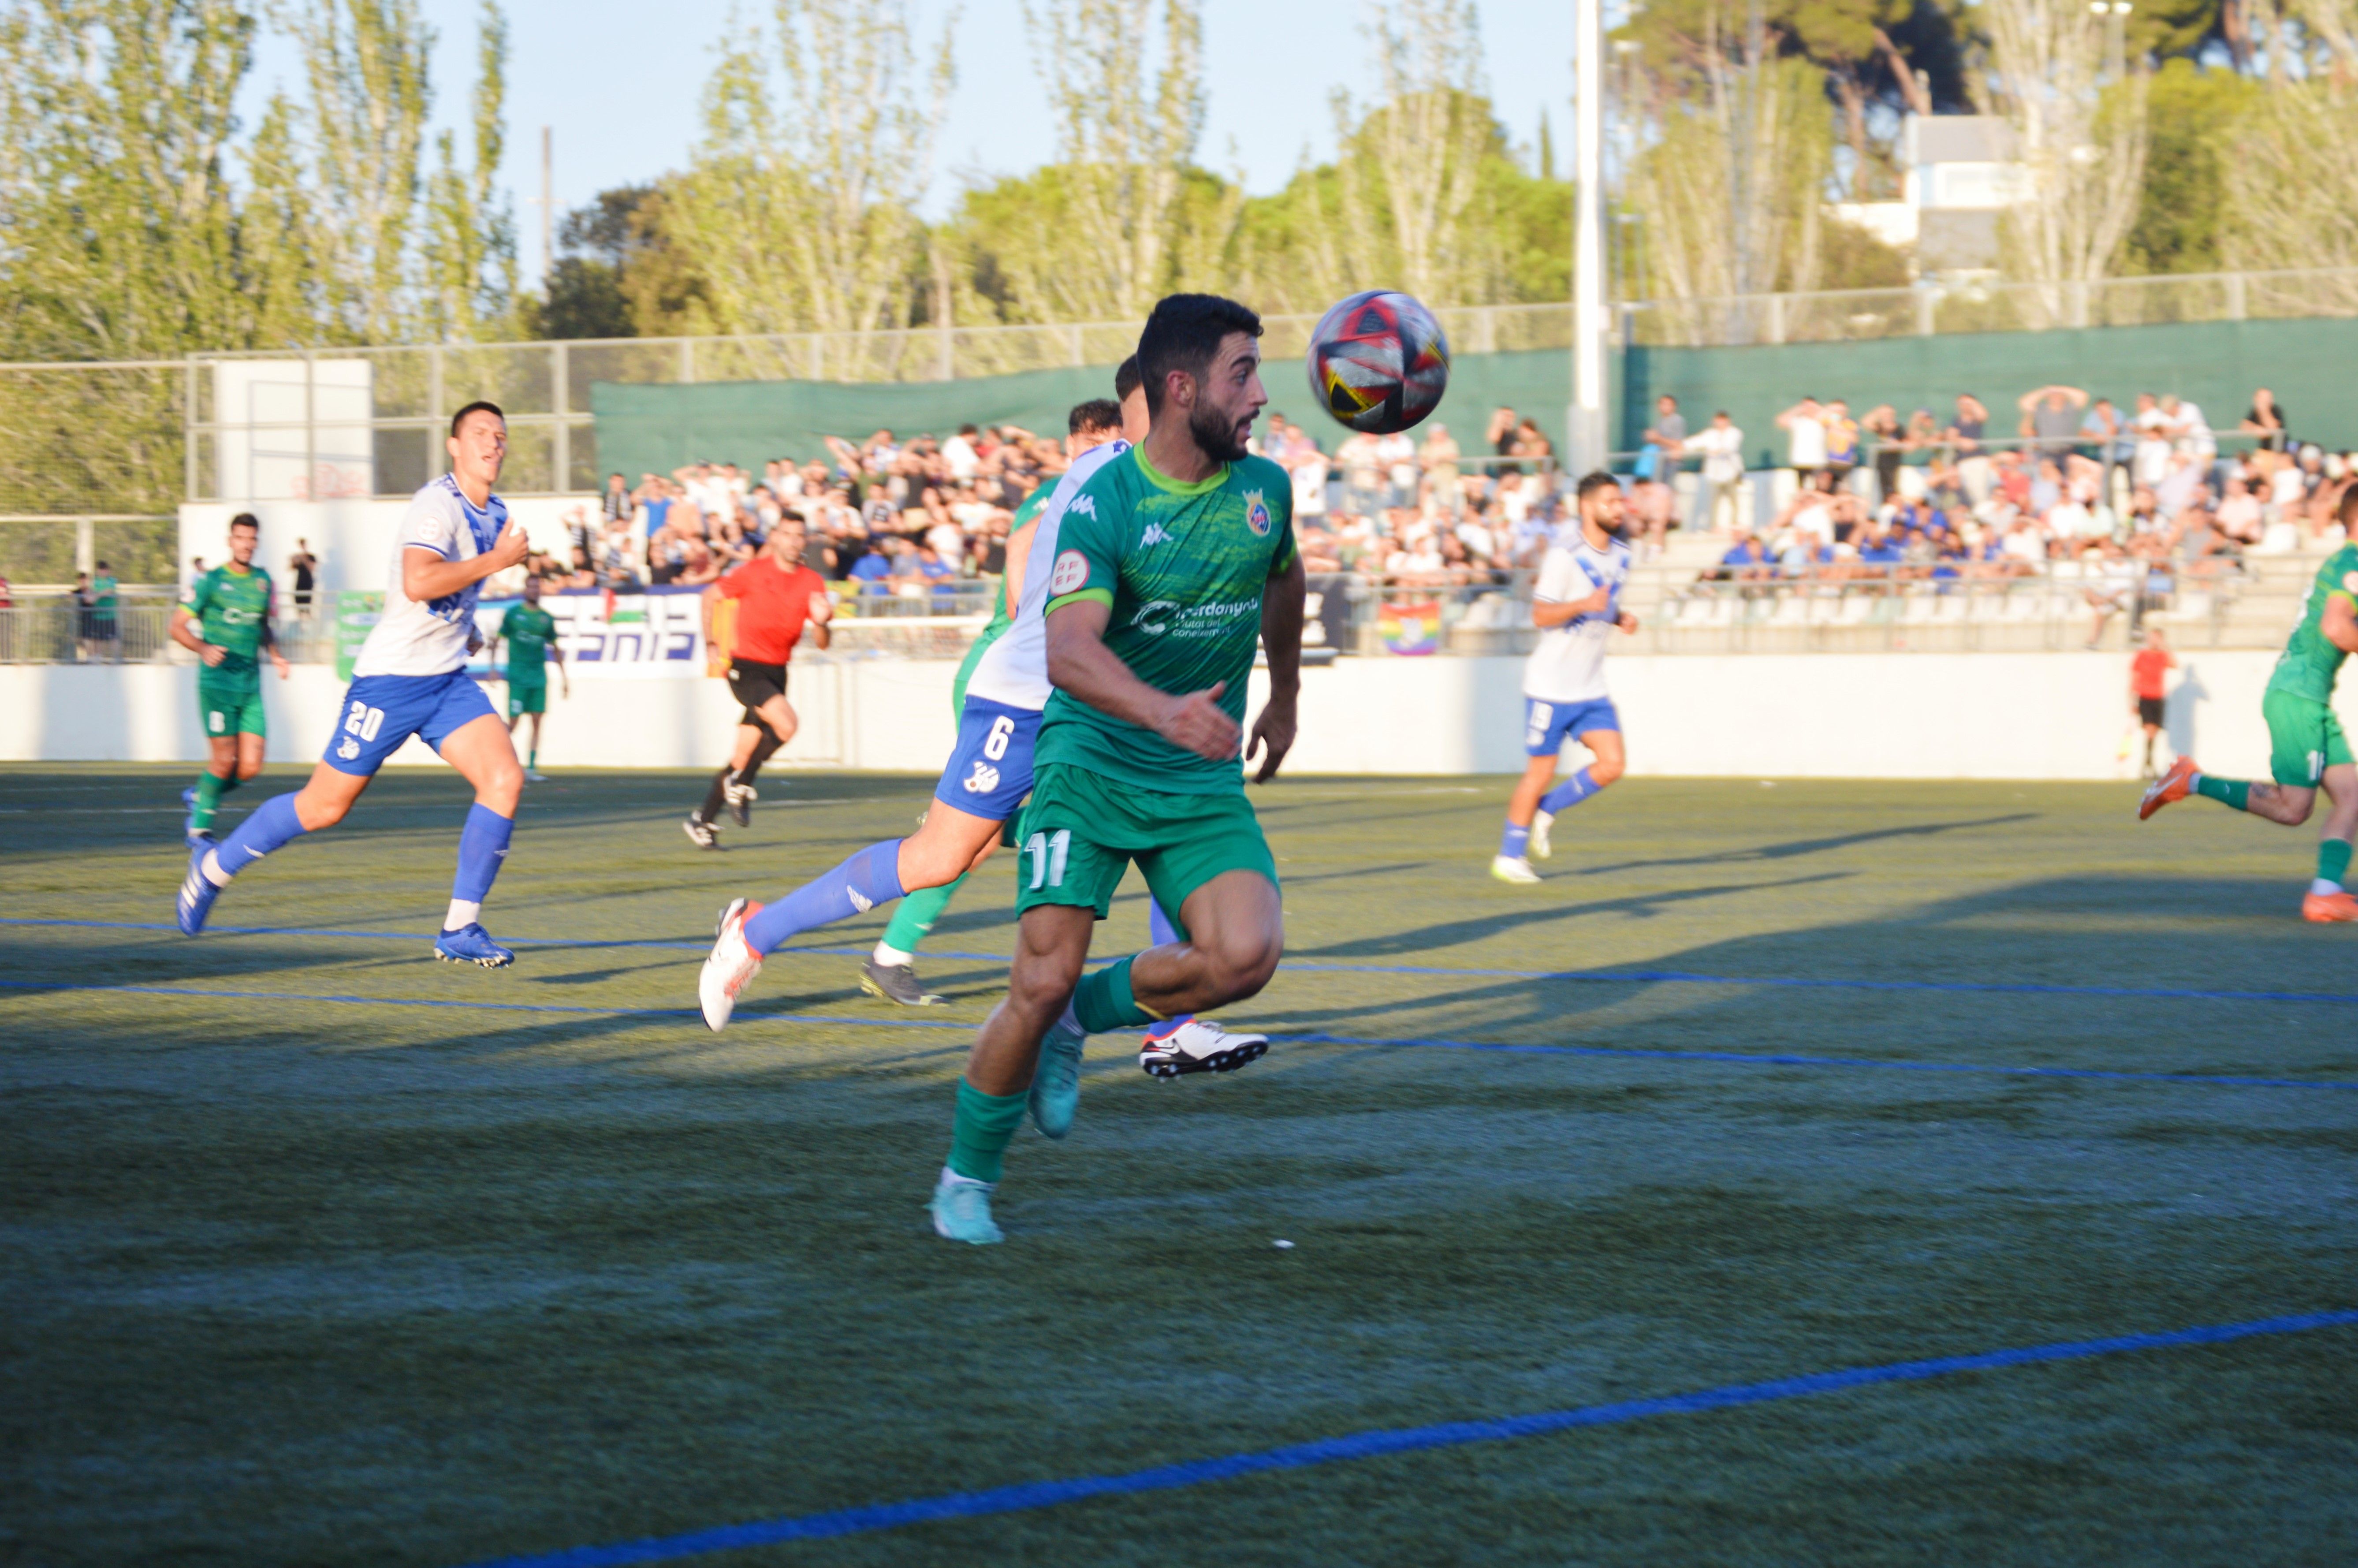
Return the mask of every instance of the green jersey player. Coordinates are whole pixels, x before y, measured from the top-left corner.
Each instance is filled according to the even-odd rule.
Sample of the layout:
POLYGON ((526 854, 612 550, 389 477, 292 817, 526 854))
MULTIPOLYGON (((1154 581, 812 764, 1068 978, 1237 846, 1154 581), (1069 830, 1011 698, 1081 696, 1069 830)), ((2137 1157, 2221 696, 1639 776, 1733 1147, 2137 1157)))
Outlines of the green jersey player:
MULTIPOLYGON (((2358 921, 2358 901, 2343 886, 2352 860, 2353 833, 2358 833, 2358 773, 2351 746, 2331 706, 2334 685, 2343 660, 2358 649, 2358 544, 2345 544, 2326 558, 2303 601, 2301 615, 2263 694, 2262 711, 2269 730, 2271 781, 2244 782, 2203 774, 2190 758, 2181 757, 2145 794, 2138 815, 2147 819, 2163 806, 2196 794, 2285 826, 2299 826, 2309 818, 2320 786, 2331 801, 2317 855, 2316 874, 2302 903, 2303 918, 2316 923, 2358 921)), ((2344 495, 2339 510, 2345 529, 2358 531, 2358 486, 2344 495)))
POLYGON ((532 732, 525 775, 529 782, 546 782, 536 768, 537 750, 542 738, 546 705, 546 661, 553 655, 559 672, 563 697, 569 701, 569 675, 557 640, 558 623, 541 603, 542 585, 537 577, 525 579, 523 602, 507 611, 493 639, 507 643, 508 726, 512 737, 526 714, 532 718, 532 732))
POLYGON ((1282 952, 1282 925, 1274 862, 1242 785, 1245 697, 1257 642, 1266 645, 1271 690, 1244 755, 1267 748, 1257 778, 1272 777, 1294 740, 1305 579, 1291 529, 1289 476, 1276 464, 1247 453, 1251 425, 1267 400, 1260 376, 1259 317, 1219 297, 1177 294, 1157 303, 1137 350, 1151 423, 1144 442, 1097 470, 1066 505, 1048 576, 1045 632, 1050 697, 1039 730, 1034 785, 1019 827, 1018 935, 1008 995, 983 1027, 957 1090, 952 1150, 931 1204, 938 1233, 971 1243, 1000 1241, 990 1197, 1027 1103, 1044 1130, 1070 1123, 1086 1034, 1210 1010, 1260 992, 1282 952), (1093 928, 1133 861, 1160 907, 1176 914, 1177 938, 1082 978, 1093 928))
POLYGON ((260 772, 265 760, 267 730, 261 688, 260 660, 265 651, 282 681, 289 676, 289 665, 276 646, 272 627, 272 583, 267 571, 253 563, 258 544, 258 521, 252 514, 238 514, 229 524, 229 561, 199 576, 187 601, 175 609, 169 630, 172 639, 197 654, 201 662, 197 676, 200 720, 209 749, 209 760, 196 784, 181 794, 188 811, 183 833, 191 840, 209 839, 221 798, 260 772))

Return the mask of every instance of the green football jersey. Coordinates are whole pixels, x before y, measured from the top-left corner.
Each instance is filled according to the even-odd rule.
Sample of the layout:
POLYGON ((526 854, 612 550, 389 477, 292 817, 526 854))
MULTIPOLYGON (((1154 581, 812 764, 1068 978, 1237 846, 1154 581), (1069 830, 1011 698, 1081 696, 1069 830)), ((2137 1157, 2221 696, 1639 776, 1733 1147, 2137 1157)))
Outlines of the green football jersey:
POLYGON ((511 677, 540 678, 549 651, 557 633, 557 624, 547 610, 530 604, 517 604, 507 611, 502 623, 501 635, 509 643, 507 664, 511 677))
MULTIPOLYGON (((1138 448, 1094 473, 1061 515, 1047 611, 1085 598, 1109 607, 1104 642, 1141 681, 1167 693, 1186 694, 1226 681, 1219 705, 1242 724, 1267 582, 1294 558, 1289 475, 1271 460, 1249 456, 1198 482, 1182 483, 1156 472, 1138 448)), ((1045 706, 1036 762, 1077 766, 1156 791, 1197 795, 1242 789, 1239 759, 1210 762, 1170 743, 1152 730, 1109 717, 1059 689, 1045 706)))
POLYGON ((2331 554, 2320 568, 2302 604, 2300 618, 2271 676, 2267 689, 2286 691, 2320 701, 2330 701, 2338 672, 2347 654, 2325 637, 2320 625, 2328 600, 2338 596, 2358 606, 2358 545, 2346 544, 2331 554))
POLYGON ((268 572, 256 566, 240 573, 226 565, 210 569, 198 579, 187 605, 204 641, 224 648, 226 656, 216 669, 222 672, 252 671, 258 668, 259 652, 271 612, 272 585, 268 572))
MULTIPOLYGON (((1012 622, 1008 600, 1009 572, 1002 571, 990 619, 970 647, 953 680, 954 714, 962 710, 964 693, 973 672, 987 650, 1009 629, 1012 622)), ((1043 481, 1016 509, 1010 523, 1009 536, 1011 545, 1016 535, 1034 522, 1055 489, 1053 481, 1043 481)))

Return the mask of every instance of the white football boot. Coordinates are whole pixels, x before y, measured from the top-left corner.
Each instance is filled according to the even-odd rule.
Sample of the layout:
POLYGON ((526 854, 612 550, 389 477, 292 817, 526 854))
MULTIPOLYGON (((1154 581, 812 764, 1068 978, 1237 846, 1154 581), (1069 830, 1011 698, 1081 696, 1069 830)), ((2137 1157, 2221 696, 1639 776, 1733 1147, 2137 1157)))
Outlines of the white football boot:
POLYGON ((1157 1024, 1149 1031, 1140 1051, 1140 1066, 1151 1076, 1165 1078, 1198 1072, 1224 1073, 1240 1068, 1260 1058, 1268 1049, 1268 1038, 1259 1034, 1228 1033, 1209 1020, 1190 1017, 1174 1025, 1157 1024))
POLYGON ((742 931, 745 921, 763 906, 741 898, 732 901, 721 914, 715 946, 702 967, 699 979, 699 998, 703 1018, 711 1031, 718 1032, 730 1021, 738 996, 759 972, 763 960, 748 946, 742 931))

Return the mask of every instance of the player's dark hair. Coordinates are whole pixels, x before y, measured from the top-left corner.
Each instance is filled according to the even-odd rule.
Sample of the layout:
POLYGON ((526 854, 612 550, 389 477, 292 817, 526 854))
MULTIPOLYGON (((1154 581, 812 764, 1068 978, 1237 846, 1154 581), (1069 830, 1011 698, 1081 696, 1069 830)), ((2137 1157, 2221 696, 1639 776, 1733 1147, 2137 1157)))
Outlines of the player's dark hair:
POLYGON ((1118 401, 1100 398, 1085 401, 1073 406, 1068 415, 1068 435, 1077 436, 1085 430, 1120 430, 1122 423, 1120 406, 1118 401))
POLYGON ((1592 471, 1578 481, 1575 492, 1575 502, 1585 502, 1592 493, 1604 489, 1618 489, 1618 481, 1610 473, 1602 470, 1592 471))
POLYGON ((449 433, 454 438, 459 434, 461 424, 471 414, 477 412, 487 412, 505 422, 504 413, 496 404, 484 400, 477 400, 466 404, 452 416, 449 433))
POLYGON ((2346 486, 2336 506, 2336 520, 2348 530, 2358 524, 2358 482, 2352 482, 2346 486))
POLYGON ((1258 339, 1263 330, 1259 316, 1249 308, 1222 297, 1202 294, 1174 294, 1157 303, 1141 336, 1137 353, 1150 414, 1161 411, 1168 373, 1176 370, 1202 378, 1206 377, 1225 337, 1238 331, 1258 339))
POLYGON ((1140 369, 1138 356, 1134 353, 1123 361, 1117 370, 1114 384, 1116 402, 1126 401, 1130 395, 1142 384, 1142 374, 1140 369))
POLYGON ((252 513, 241 513, 233 516, 228 524, 229 530, 233 531, 241 527, 250 528, 259 533, 259 521, 252 513))

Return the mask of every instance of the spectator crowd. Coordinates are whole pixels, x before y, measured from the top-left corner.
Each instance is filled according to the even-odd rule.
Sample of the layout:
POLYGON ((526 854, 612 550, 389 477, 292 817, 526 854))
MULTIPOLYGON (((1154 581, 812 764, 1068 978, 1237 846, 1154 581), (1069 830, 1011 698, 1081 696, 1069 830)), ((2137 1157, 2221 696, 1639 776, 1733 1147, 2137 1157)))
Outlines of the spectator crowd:
MULTIPOLYGON (((1011 425, 966 426, 944 439, 879 429, 863 440, 827 437, 827 460, 768 461, 757 476, 731 463, 695 462, 665 474, 610 474, 594 515, 586 504, 568 514, 569 560, 535 554, 523 570, 555 587, 633 592, 657 586, 701 587, 753 557, 771 530, 790 514, 805 523, 806 563, 853 598, 917 600, 919 610, 1003 570, 1011 516, 1026 498, 1065 470, 1062 443, 1011 425)), ((1469 455, 1438 421, 1398 436, 1345 435, 1330 455, 1312 434, 1277 413, 1268 416, 1253 448, 1289 471, 1297 532, 1309 569, 1414 588, 1499 581, 1536 558, 1558 516, 1552 448, 1535 422, 1502 407, 1490 416, 1480 449, 1469 455)))
POLYGON ((2358 455, 2329 452, 2293 435, 2286 409, 2263 387, 2225 439, 2197 403, 2173 395, 2139 394, 2128 407, 2074 385, 2038 387, 2017 399, 2014 435, 2001 434, 1988 406, 1970 394, 1956 395, 1949 419, 1881 404, 1856 416, 1844 400, 1803 397, 1774 417, 1793 478, 1789 497, 1768 516, 1747 521, 1738 502, 1744 436, 1723 413, 1692 432, 1672 397, 1661 396, 1634 470, 1633 507, 1656 542, 1671 520, 1675 475, 1689 465, 1696 470, 1687 524, 1733 534, 1719 576, 1755 582, 1780 578, 1984 578, 2032 575, 2058 562, 2132 579, 2142 567, 2196 577, 2231 570, 2246 551, 2290 548, 2335 528, 2342 495, 2358 478, 2358 455))

